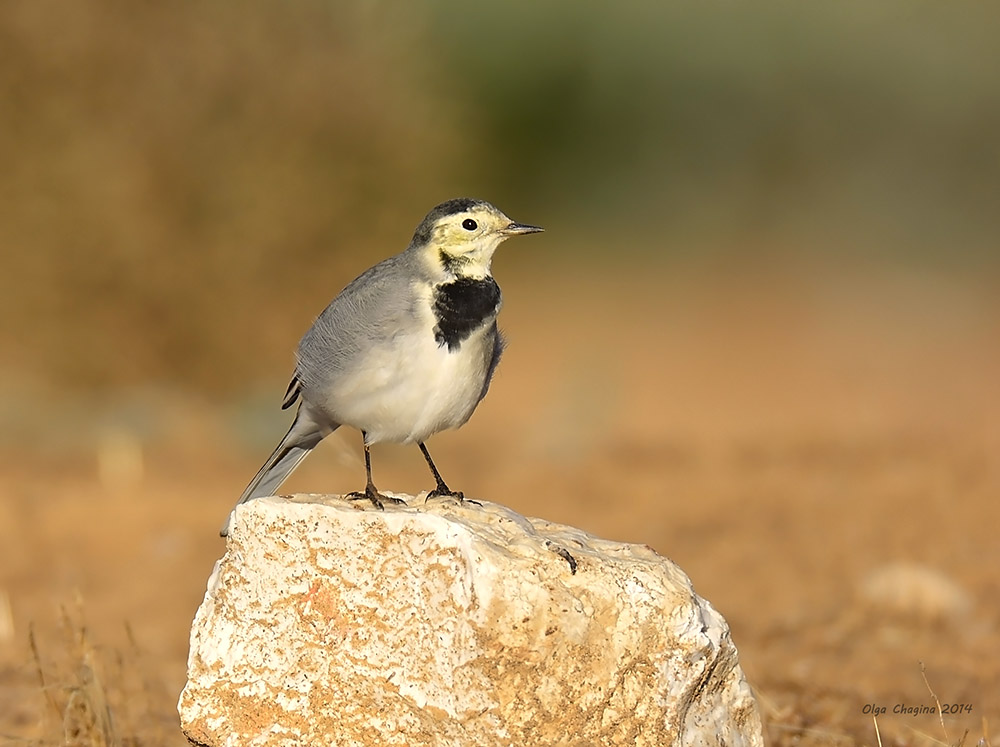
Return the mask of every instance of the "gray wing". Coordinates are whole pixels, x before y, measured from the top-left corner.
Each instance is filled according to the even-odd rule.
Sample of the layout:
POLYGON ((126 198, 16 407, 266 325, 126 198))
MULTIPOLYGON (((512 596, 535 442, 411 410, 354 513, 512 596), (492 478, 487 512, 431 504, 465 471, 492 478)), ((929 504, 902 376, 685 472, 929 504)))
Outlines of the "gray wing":
POLYGON ((492 349, 487 349, 487 371, 482 390, 479 399, 480 402, 486 395, 492 379, 506 345, 506 341, 498 327, 496 322, 494 321, 492 330, 493 334, 493 344, 492 349))
POLYGON ((297 353, 297 368, 288 394, 301 393, 308 399, 311 392, 320 391, 372 347, 388 340, 393 332, 417 320, 412 284, 417 275, 410 266, 415 261, 413 257, 403 254, 389 258, 369 269, 349 284, 322 312, 301 340, 297 353))

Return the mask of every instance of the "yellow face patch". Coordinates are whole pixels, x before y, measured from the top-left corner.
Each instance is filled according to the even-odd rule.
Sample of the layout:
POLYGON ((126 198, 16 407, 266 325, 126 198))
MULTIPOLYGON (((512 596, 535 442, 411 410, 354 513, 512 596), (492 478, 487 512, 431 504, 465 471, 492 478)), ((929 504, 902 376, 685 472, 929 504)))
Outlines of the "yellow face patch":
POLYGON ((465 210, 441 217, 431 228, 427 251, 446 272, 458 276, 481 277, 488 275, 493 254, 500 243, 509 236, 503 232, 512 222, 506 215, 490 205, 480 204, 465 210))
POLYGON ((515 223, 501 211, 489 203, 469 198, 461 198, 440 204, 427 215, 415 231, 409 251, 419 253, 430 270, 446 278, 464 278, 481 279, 489 276, 492 257, 499 244, 511 236, 542 231, 538 227, 515 223))

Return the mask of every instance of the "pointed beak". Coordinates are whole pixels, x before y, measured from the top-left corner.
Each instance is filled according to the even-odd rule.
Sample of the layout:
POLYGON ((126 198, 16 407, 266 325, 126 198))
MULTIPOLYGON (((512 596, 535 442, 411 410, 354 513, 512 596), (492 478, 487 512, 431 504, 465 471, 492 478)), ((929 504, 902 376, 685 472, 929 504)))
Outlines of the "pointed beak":
POLYGON ((500 231, 504 236, 509 236, 541 232, 545 229, 531 225, 512 222, 500 231))

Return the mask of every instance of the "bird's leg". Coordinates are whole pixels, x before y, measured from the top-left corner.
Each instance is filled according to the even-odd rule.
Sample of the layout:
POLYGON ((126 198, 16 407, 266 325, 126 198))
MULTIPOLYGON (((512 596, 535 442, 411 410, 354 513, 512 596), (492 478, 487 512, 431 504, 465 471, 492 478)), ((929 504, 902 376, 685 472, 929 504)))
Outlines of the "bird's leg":
POLYGON ((377 491, 372 479, 370 449, 366 439, 366 433, 362 430, 362 434, 364 441, 364 450, 367 482, 364 492, 356 491, 349 493, 346 497, 350 500, 355 500, 368 499, 378 510, 384 510, 383 502, 397 503, 406 503, 399 499, 382 494, 377 491))
POLYGON ((459 491, 454 491, 450 490, 444 481, 432 460, 430 455, 426 447, 423 442, 419 442, 418 445, 436 481, 436 485, 435 489, 429 492, 427 498, 446 497, 451 497, 455 498, 460 502, 464 501, 464 494, 459 491))

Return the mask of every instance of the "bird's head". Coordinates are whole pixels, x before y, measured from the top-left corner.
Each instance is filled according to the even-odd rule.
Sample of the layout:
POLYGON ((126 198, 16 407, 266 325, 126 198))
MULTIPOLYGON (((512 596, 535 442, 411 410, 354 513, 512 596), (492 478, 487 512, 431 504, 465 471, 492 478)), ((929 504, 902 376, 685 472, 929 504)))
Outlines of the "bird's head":
POLYGON ((410 246, 411 250, 420 252, 426 260, 450 275, 470 277, 483 277, 489 274, 493 254, 500 243, 512 236, 543 231, 538 227, 514 222, 497 208, 487 202, 470 198, 459 198, 440 204, 431 210, 416 229, 410 246))

